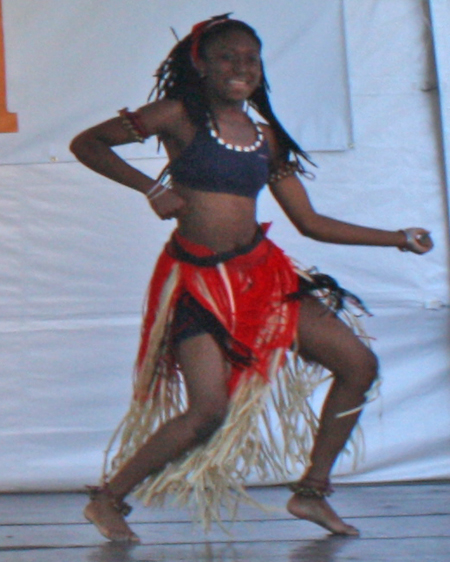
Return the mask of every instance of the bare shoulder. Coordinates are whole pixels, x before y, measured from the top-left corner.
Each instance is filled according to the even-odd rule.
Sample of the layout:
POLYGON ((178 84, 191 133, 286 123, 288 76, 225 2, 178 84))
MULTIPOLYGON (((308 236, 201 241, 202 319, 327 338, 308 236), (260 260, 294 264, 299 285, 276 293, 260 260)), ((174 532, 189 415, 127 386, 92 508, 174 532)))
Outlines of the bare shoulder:
POLYGON ((275 166, 279 160, 280 151, 277 139, 272 127, 265 123, 258 123, 263 130, 264 136, 268 143, 269 147, 271 166, 275 166))
POLYGON ((146 131, 149 136, 158 135, 163 138, 178 137, 180 132, 191 125, 187 113, 183 104, 180 100, 162 99, 147 104, 139 108, 136 112, 140 117, 142 123, 146 131))
MULTIPOLYGON (((187 114, 181 101, 163 99, 145 105, 133 112, 141 130, 143 130, 147 138, 158 134, 162 139, 171 138, 177 139, 182 137, 182 131, 187 129, 191 126, 187 114)), ((117 116, 93 126, 77 135, 71 144, 71 149, 76 151, 77 147, 93 140, 99 140, 109 146, 116 146, 136 142, 136 136, 129 126, 124 125, 124 117, 117 116)))

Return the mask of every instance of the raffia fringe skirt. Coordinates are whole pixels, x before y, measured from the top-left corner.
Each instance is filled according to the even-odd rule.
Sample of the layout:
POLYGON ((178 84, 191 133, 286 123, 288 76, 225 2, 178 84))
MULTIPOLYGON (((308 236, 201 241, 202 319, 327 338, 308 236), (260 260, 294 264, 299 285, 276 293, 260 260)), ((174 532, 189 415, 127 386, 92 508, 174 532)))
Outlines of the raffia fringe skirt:
MULTIPOLYGON (((190 505, 206 529, 213 521, 221 523, 221 508, 225 507, 234 515, 241 500, 253 503, 243 487, 250 472, 262 481, 286 481, 299 472, 299 465, 306 466, 318 422, 309 400, 315 388, 330 376, 319 365, 303 361, 293 347, 303 294, 312 293, 326 302, 349 296, 346 292, 327 283, 314 283, 314 276, 300 269, 264 234, 267 227, 263 226, 255 242, 234 255, 219 255, 204 247, 188 242, 175 231, 160 257, 148 291, 134 381, 134 395, 128 412, 111 439, 105 458, 104 479, 110 479, 165 422, 186 411, 186 390, 173 353, 173 323, 177 302, 188 293, 217 324, 217 337, 230 363, 231 373, 229 385, 230 403, 226 421, 210 440, 164 468, 159 474, 149 476, 134 492, 147 505, 162 505, 170 494, 182 505, 190 505)), ((343 307, 342 315, 360 337, 366 338, 356 318, 343 307)))

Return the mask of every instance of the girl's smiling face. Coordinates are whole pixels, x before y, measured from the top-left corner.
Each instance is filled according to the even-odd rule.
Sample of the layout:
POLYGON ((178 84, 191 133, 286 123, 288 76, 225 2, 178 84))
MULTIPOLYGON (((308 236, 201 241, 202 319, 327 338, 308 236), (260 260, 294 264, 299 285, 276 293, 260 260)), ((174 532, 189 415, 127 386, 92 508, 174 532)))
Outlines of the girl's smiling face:
POLYGON ((261 82, 262 75, 260 49, 258 42, 245 31, 235 30, 230 30, 218 36, 206 45, 204 55, 197 63, 198 72, 205 77, 206 90, 210 97, 229 104, 242 103, 251 95, 261 82))

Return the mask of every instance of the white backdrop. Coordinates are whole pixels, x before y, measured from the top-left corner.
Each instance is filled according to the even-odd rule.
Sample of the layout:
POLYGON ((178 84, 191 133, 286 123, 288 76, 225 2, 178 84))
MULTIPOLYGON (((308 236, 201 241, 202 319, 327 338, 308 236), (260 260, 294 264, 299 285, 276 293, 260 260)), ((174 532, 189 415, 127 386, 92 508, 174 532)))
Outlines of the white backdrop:
POLYGON ((450 3, 446 0, 430 0, 430 14, 433 28, 434 46, 438 78, 440 98, 441 122, 446 177, 447 189, 447 203, 450 216, 450 40, 448 32, 450 25, 450 3))
MULTIPOLYGON (((325 75, 318 67, 325 58, 320 42, 305 56, 304 45, 320 35, 340 38, 340 2, 323 0, 322 7, 331 7, 332 19, 318 17, 325 10, 306 12, 311 3, 286 0, 276 4, 277 27, 266 3, 246 2, 140 2, 138 16, 121 2, 95 3, 84 0, 33 3, 29 0, 3 0, 8 70, 8 109, 19 114, 20 133, 0 136, 0 247, 0 336, 2 419, 0 430, 0 490, 73 489, 97 478, 105 444, 127 406, 143 295, 156 255, 174 224, 159 222, 149 211, 142 196, 95 175, 69 159, 66 149, 70 137, 82 128, 112 115, 117 107, 140 105, 148 93, 151 73, 174 42, 166 30, 172 24, 182 36, 196 20, 234 9, 235 15, 255 25, 265 41, 270 82, 303 79, 292 90, 294 104, 284 116, 288 102, 280 85, 272 90, 277 111, 286 123, 308 123, 299 138, 307 149, 344 148, 350 139, 343 58, 336 60, 341 73, 333 72, 339 88, 320 83, 325 75), (309 121, 296 110, 318 100, 319 113, 309 121), (291 57, 289 67, 283 66, 282 50, 270 47, 283 37, 291 57), (337 118, 334 95, 338 90, 342 100, 337 118), (15 38, 26 39, 34 48, 25 50, 15 38), (56 20, 46 16, 44 8, 54 7, 56 20), (318 80, 311 82, 305 68, 318 80)), ((266 191, 261 198, 260 220, 273 220, 272 237, 306 265, 316 264, 363 298, 375 316, 366 322, 381 360, 384 382, 381 399, 368 407, 363 419, 367 448, 365 459, 354 473, 348 460, 340 463, 336 470, 339 480, 371 481, 450 477, 449 401, 448 240, 439 108, 429 20, 422 0, 345 0, 345 16, 355 148, 342 152, 313 152, 320 167, 316 181, 306 185, 319 211, 353 222, 395 229, 418 224, 431 228, 437 245, 434 252, 422 258, 395 249, 353 248, 321 244, 299 237, 266 191)), ((154 174, 163 164, 148 146, 127 148, 140 167, 154 174)))
MULTIPOLYGON (((19 134, 0 137, 0 162, 9 163, 69 161, 74 159, 68 150, 68 142, 79 130, 109 117, 117 110, 126 105, 133 107, 144 103, 153 84, 153 74, 174 44, 171 25, 181 38, 188 33, 193 24, 212 15, 235 11, 236 16, 252 24, 264 38, 264 57, 276 101, 275 108, 297 138, 311 149, 341 149, 347 147, 351 139, 344 41, 340 1, 318 0, 312 4, 306 0, 288 0, 281 14, 275 4, 247 2, 216 0, 197 0, 190 2, 175 0, 110 0, 103 2, 92 0, 3 0, 8 79, 8 103, 11 111, 19 113, 19 134)), ((148 147, 125 149, 124 154, 133 157, 148 157, 151 152, 148 147)))

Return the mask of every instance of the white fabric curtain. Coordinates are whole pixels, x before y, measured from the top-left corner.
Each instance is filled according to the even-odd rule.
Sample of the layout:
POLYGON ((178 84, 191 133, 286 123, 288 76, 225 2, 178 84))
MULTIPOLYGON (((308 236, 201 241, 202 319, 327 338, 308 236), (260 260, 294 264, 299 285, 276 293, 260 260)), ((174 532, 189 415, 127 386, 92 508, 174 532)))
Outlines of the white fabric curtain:
POLYGON ((450 40, 448 32, 450 24, 450 3, 445 0, 429 0, 436 63, 437 71, 437 79, 436 84, 430 85, 438 88, 440 101, 441 121, 442 138, 444 158, 447 189, 447 201, 450 217, 450 111, 450 40))
MULTIPOLYGON (((5 39, 8 75, 8 99, 11 110, 18 113, 20 130, 16 135, 0 136, 0 163, 39 163, 74 160, 68 149, 69 140, 80 130, 114 115, 115 111, 127 105, 133 108, 144 103, 154 82, 153 74, 175 43, 170 25, 181 38, 188 33, 193 24, 214 15, 233 11, 236 17, 253 24, 264 39, 264 56, 278 112, 296 138, 310 149, 340 150, 347 147, 351 139, 341 2, 294 0, 285 1, 283 10, 271 3, 196 0, 189 2, 173 0, 143 2, 139 0, 99 2, 95 0, 3 0, 5 39)), ((147 146, 125 149, 126 156, 147 158, 156 152, 147 146)))

